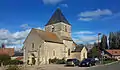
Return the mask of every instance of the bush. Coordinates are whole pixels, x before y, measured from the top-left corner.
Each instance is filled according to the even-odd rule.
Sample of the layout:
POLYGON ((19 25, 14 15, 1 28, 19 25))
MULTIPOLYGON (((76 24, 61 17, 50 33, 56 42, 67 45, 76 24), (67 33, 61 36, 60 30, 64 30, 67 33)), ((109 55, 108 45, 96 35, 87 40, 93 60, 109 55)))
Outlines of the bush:
POLYGON ((49 63, 58 64, 65 64, 65 59, 63 58, 64 59, 59 59, 55 58, 53 59, 49 59, 49 63))
POLYGON ((106 58, 105 60, 104 58, 103 64, 111 63, 112 62, 117 61, 117 59, 111 58, 106 58))
POLYGON ((107 61, 117 61, 117 59, 111 58, 107 58, 103 60, 107 61))
POLYGON ((9 67, 5 70, 21 70, 21 68, 19 68, 19 67, 15 65, 16 66, 7 66, 9 67))
POLYGON ((9 57, 11 56, 5 55, 0 55, 0 66, 2 62, 4 66, 5 65, 8 64, 8 60, 9 62, 11 58, 9 57))
POLYGON ((11 60, 7 63, 10 65, 16 65, 23 64, 23 61, 15 60, 11 60))
POLYGON ((65 59, 58 59, 56 63, 57 64, 65 64, 65 59))

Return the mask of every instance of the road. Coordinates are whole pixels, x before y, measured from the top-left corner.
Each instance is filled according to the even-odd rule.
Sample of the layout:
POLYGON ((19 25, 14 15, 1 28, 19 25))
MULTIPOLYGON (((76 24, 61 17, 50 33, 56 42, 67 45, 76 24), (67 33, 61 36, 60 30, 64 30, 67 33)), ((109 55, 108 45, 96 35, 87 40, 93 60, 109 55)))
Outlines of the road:
MULTIPOLYGON (((99 65, 101 66, 97 65, 99 66, 87 67, 65 67, 62 65, 50 65, 43 67, 44 68, 40 70, 119 70, 120 70, 120 62, 116 62, 118 63, 114 63, 109 65, 99 65)), ((39 70, 41 69, 37 69, 39 70)))
POLYGON ((120 62, 119 62, 112 64, 108 65, 100 66, 88 68, 87 70, 120 70, 120 62))
MULTIPOLYGON (((42 65, 38 67, 34 66, 30 66, 25 68, 26 69, 21 69, 24 70, 120 70, 120 62, 118 62, 113 64, 107 65, 98 66, 88 67, 64 67, 64 65, 42 65)), ((0 70, 4 70, 1 68, 0 66, 0 70)))

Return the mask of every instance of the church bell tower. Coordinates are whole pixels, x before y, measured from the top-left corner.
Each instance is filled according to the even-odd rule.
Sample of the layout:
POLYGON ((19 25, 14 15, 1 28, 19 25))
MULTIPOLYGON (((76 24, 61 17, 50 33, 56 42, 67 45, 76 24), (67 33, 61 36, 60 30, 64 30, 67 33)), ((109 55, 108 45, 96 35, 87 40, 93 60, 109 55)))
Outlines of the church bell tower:
POLYGON ((63 37, 71 37, 71 26, 67 20, 62 13, 59 7, 54 13, 48 22, 45 26, 45 31, 47 31, 55 33, 60 36, 63 37))

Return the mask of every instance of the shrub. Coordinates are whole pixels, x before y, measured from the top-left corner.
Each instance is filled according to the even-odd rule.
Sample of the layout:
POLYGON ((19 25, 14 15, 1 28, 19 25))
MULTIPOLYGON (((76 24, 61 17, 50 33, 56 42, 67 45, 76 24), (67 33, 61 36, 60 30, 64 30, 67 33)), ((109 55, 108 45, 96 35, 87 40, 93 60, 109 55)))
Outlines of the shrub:
POLYGON ((64 58, 62 59, 58 59, 56 63, 57 64, 65 64, 65 59, 64 58))
POLYGON ((10 65, 16 65, 23 64, 23 61, 15 60, 11 60, 7 63, 10 65))
POLYGON ((49 63, 58 64, 65 64, 65 59, 63 58, 64 59, 59 59, 55 58, 53 59, 49 59, 49 63))
POLYGON ((57 63, 55 62, 59 59, 55 58, 53 59, 49 59, 49 63, 57 63))
POLYGON ((3 65, 4 65, 8 64, 8 60, 9 62, 11 58, 9 57, 11 56, 5 55, 0 55, 0 64, 3 63, 3 65))
POLYGON ((9 67, 5 70, 21 70, 21 68, 15 65, 13 66, 7 66, 9 67))
POLYGON ((103 60, 107 61, 117 61, 117 59, 111 58, 107 58, 103 60))

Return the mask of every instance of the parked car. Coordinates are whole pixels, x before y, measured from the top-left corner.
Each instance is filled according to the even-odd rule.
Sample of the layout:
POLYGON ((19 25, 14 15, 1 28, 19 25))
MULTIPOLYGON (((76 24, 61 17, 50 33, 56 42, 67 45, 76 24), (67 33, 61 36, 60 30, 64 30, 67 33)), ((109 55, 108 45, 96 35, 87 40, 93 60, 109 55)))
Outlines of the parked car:
POLYGON ((91 58, 86 58, 88 59, 84 59, 79 65, 80 66, 85 66, 89 67, 95 65, 96 65, 96 63, 95 59, 91 58))
POLYGON ((80 62, 78 59, 67 59, 65 67, 66 66, 79 66, 80 62))

